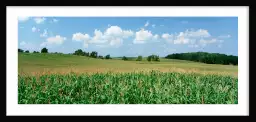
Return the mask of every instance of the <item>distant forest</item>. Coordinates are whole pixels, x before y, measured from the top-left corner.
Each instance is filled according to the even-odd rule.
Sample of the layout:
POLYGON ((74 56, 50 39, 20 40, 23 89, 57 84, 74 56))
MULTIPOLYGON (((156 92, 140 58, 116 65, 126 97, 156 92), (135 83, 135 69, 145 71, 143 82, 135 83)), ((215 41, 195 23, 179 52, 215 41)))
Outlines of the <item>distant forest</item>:
MULTIPOLYGON (((232 64, 234 65, 238 65, 238 56, 229 55, 217 53, 199 52, 190 52, 186 53, 176 53, 167 55, 165 58, 169 59, 173 59, 186 60, 200 62, 210 64, 221 64, 228 65, 232 64)), ((105 56, 98 55, 98 52, 94 51, 90 52, 86 52, 81 49, 79 49, 74 52, 69 54, 84 56, 95 58, 106 59, 112 59, 109 54, 104 57, 105 56)), ((160 61, 160 60, 159 56, 155 55, 151 55, 147 56, 147 58, 148 61, 160 61)), ((130 57, 122 56, 124 57, 118 57, 123 59, 121 60, 132 60, 137 57, 130 57)), ((43 53, 48 53, 48 49, 47 48, 43 48, 41 51, 42 54, 43 53)), ((138 56, 136 60, 137 61, 142 61, 143 56, 138 56)), ((18 49, 18 52, 24 52, 24 50, 20 49, 18 49)), ((26 50, 25 53, 29 53, 29 50, 26 50)), ((35 53, 40 53, 40 52, 36 51, 32 52, 35 53)), ((59 52, 54 52, 57 53, 59 52)), ((60 54, 62 54, 61 52, 60 54)))
POLYGON ((228 64, 238 65, 238 56, 227 55, 223 54, 215 53, 199 52, 192 52, 188 53, 180 53, 170 54, 165 57, 165 58, 169 59, 173 59, 188 60, 192 61, 201 62, 209 64, 219 64, 230 65, 228 64))

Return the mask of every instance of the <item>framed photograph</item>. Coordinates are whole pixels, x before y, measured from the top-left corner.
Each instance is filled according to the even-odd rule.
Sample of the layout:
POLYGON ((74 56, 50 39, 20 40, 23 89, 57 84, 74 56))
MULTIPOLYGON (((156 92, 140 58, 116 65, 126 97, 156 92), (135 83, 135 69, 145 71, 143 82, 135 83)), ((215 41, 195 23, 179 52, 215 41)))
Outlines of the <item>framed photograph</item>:
POLYGON ((39 7, 35 8, 29 7, 7 7, 7 110, 7 114, 14 115, 244 115, 248 114, 249 91, 248 66, 249 53, 248 7, 201 7, 148 7, 39 7))

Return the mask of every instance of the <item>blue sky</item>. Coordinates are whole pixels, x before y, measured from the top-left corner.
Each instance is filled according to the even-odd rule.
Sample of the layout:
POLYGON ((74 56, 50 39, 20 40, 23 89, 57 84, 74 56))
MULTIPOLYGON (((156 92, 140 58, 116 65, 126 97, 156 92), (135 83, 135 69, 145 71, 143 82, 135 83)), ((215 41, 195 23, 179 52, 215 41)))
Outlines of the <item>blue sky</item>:
POLYGON ((34 51, 40 51, 43 47, 47 47, 50 52, 56 52, 71 53, 78 49, 81 49, 87 52, 97 51, 99 55, 104 55, 110 54, 112 57, 117 56, 136 56, 140 55, 145 56, 152 54, 155 54, 161 56, 165 56, 172 53, 193 52, 200 51, 222 53, 230 55, 238 55, 238 17, 18 17, 18 47, 25 50, 34 51))

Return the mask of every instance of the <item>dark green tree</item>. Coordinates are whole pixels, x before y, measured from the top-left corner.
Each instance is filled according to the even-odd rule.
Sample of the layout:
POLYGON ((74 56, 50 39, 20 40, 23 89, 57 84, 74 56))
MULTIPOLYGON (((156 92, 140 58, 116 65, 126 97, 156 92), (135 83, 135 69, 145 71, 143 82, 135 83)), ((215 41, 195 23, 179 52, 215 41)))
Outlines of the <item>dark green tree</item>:
POLYGON ((41 51, 41 53, 48 53, 48 49, 47 48, 43 48, 41 51))

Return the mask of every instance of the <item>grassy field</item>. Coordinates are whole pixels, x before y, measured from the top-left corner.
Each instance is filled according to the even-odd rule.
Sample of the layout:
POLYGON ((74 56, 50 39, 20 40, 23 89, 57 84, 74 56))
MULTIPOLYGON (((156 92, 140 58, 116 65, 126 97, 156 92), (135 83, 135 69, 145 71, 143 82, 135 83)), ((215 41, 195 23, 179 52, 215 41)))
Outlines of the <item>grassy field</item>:
POLYGON ((49 74, 53 73, 64 74, 72 72, 80 74, 80 73, 84 73, 107 72, 109 71, 114 72, 123 72, 144 71, 157 70, 163 72, 174 72, 191 73, 212 74, 229 75, 237 77, 238 73, 238 67, 236 66, 229 65, 207 64, 196 62, 181 60, 163 59, 159 62, 149 62, 144 59, 141 61, 125 61, 117 59, 108 60, 104 59, 97 59, 80 56, 60 54, 36 54, 20 53, 18 59, 18 70, 19 74, 28 74, 32 75, 39 74, 49 74))
POLYGON ((60 54, 32 54, 20 53, 18 59, 18 70, 19 74, 18 79, 18 103, 21 104, 99 104, 107 103, 112 104, 237 104, 238 100, 238 80, 237 76, 238 72, 237 66, 227 65, 223 65, 205 64, 196 62, 177 60, 163 59, 159 62, 148 62, 144 59, 143 61, 125 61, 117 59, 106 60, 89 58, 89 57, 60 54))

